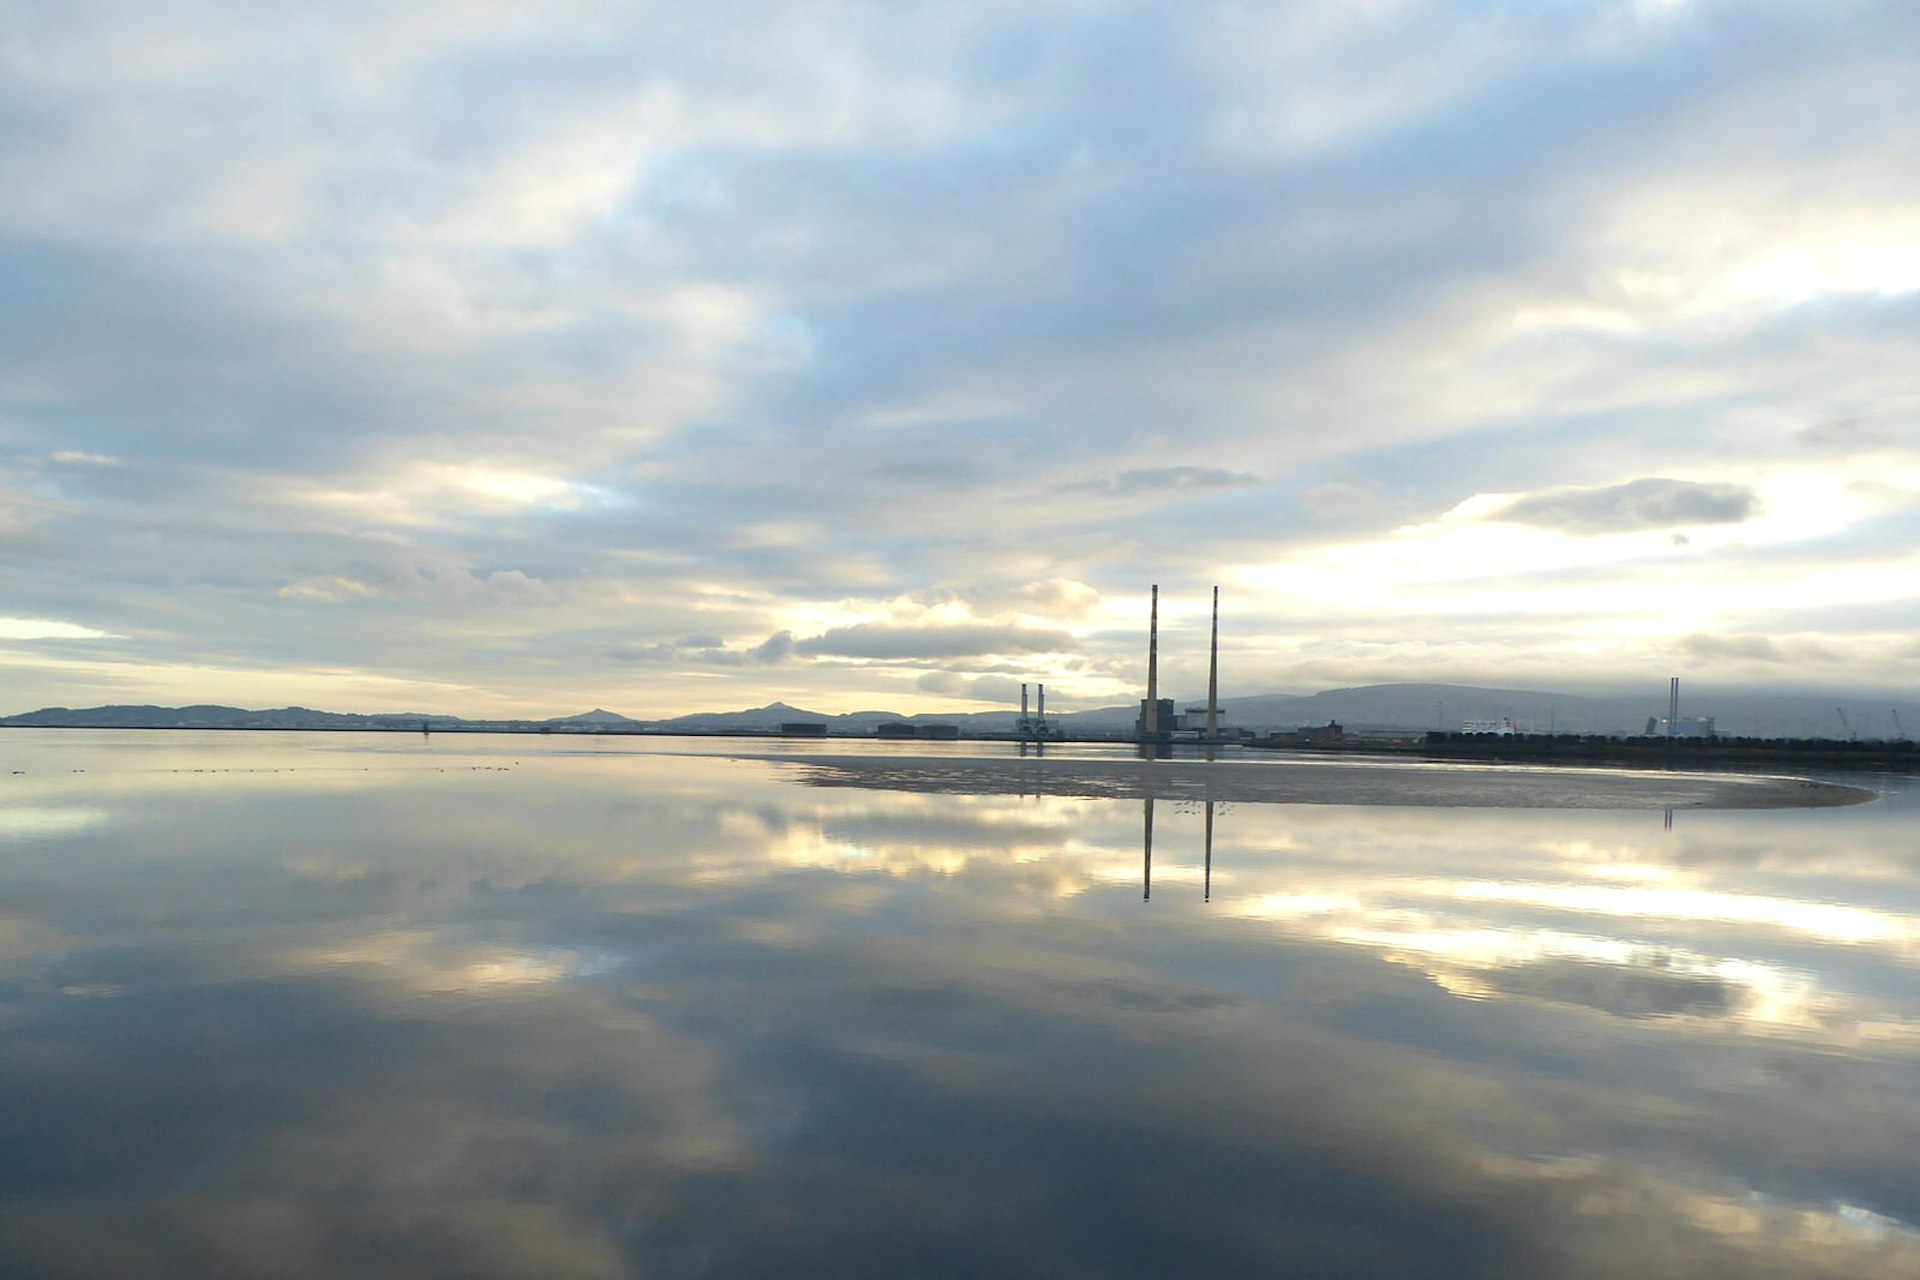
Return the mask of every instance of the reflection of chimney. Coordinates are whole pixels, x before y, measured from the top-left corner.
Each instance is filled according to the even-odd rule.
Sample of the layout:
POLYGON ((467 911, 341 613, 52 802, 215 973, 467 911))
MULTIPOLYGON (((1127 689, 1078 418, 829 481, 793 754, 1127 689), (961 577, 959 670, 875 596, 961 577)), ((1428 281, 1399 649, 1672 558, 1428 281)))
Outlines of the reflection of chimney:
POLYGON ((1021 706, 1020 717, 1023 723, 1028 717, 1028 685, 1023 682, 1021 686, 1021 706))
POLYGON ((1156 738, 1159 734, 1157 684, 1157 605, 1158 587, 1155 583, 1152 588, 1150 623, 1149 663, 1148 667, 1146 705, 1143 720, 1143 735, 1149 739, 1156 738))
POLYGON ((1143 800, 1144 830, 1143 873, 1143 900, 1150 900, 1151 888, 1151 863, 1154 816, 1154 798, 1150 795, 1143 800))
POLYGON ((1208 696, 1208 709, 1206 725, 1206 738, 1211 741, 1218 737, 1218 706, 1217 685, 1218 663, 1218 589, 1217 584, 1213 589, 1212 624, 1210 647, 1210 662, 1208 696))
POLYGON ((1215 814, 1215 801, 1207 800, 1205 807, 1205 860, 1204 901, 1210 902, 1211 868, 1215 814))

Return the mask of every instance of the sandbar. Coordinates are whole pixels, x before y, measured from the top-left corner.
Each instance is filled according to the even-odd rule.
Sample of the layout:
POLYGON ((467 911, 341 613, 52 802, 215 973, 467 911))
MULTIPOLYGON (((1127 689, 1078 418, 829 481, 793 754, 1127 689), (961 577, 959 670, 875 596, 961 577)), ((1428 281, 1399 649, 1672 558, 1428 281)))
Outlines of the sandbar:
POLYGON ((1333 760, 1239 761, 1050 759, 1045 757, 1012 759, 811 755, 770 758, 799 771, 807 785, 966 795, 1019 795, 1333 805, 1575 809, 1767 809, 1847 806, 1877 799, 1875 792, 1841 784, 1796 777, 1739 774, 1443 763, 1333 760))

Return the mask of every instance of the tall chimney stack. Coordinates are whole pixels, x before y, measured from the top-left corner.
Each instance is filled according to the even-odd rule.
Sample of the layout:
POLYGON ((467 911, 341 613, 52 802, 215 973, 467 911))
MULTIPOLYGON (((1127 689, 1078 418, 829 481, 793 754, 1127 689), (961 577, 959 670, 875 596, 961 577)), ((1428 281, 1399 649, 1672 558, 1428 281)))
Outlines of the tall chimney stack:
POLYGON ((1044 683, 1037 685, 1038 700, 1037 701, 1037 718, 1043 722, 1045 718, 1044 683))
POLYGON ((1217 687, 1218 663, 1218 585, 1213 588, 1212 619, 1206 736, 1209 742, 1218 738, 1218 694, 1217 687))
POLYGON ((1028 716, 1028 684, 1023 682, 1021 686, 1021 706, 1020 717, 1023 730, 1028 716))
POLYGON ((1159 735, 1157 685, 1157 608, 1158 586, 1153 584, 1151 599, 1149 657, 1145 714, 1143 718, 1143 735, 1149 739, 1156 739, 1159 735))
POLYGON ((1667 724, 1667 737, 1673 738, 1677 731, 1677 724, 1679 700, 1679 676, 1671 677, 1670 687, 1669 714, 1667 724))

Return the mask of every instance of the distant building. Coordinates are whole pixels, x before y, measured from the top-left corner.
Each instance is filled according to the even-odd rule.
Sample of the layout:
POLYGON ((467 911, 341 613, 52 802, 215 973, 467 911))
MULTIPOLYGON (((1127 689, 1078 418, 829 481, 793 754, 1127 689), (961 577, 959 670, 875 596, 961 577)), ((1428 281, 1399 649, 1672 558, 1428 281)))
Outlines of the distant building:
POLYGON ((1521 732, 1511 719, 1504 716, 1497 720, 1485 719, 1464 720, 1460 731, 1465 734, 1492 734, 1504 736, 1512 736, 1521 732))
POLYGON ((825 737, 827 733, 827 725, 823 722, 782 722, 779 726, 780 736, 793 737, 825 737))
POLYGON ((957 740, 959 736, 959 726, 951 723, 929 723, 918 726, 918 736, 924 739, 936 739, 957 740))
MULTIPOLYGON (((1349 740, 1344 727, 1335 721, 1331 720, 1324 726, 1303 726, 1292 730, 1276 731, 1268 736, 1267 743, 1277 746, 1341 746, 1349 740)), ((1240 731, 1230 730, 1226 732, 1236 737, 1244 736, 1240 731)))
MULTIPOLYGON (((1155 699, 1157 706, 1157 716, 1155 732, 1159 737, 1170 737, 1178 725, 1175 699, 1155 699)), ((1134 733, 1135 738, 1143 738, 1147 736, 1147 718, 1148 700, 1142 699, 1139 704, 1134 733)))
MULTIPOLYGON (((1672 736, 1680 738, 1703 739, 1717 736, 1714 717, 1683 716, 1672 722, 1672 736)), ((1669 721, 1664 717, 1649 718, 1647 736, 1667 736, 1669 721)))
POLYGON ((883 739, 911 739, 917 736, 917 730, 914 724, 907 722, 886 722, 878 725, 875 730, 876 736, 883 739))

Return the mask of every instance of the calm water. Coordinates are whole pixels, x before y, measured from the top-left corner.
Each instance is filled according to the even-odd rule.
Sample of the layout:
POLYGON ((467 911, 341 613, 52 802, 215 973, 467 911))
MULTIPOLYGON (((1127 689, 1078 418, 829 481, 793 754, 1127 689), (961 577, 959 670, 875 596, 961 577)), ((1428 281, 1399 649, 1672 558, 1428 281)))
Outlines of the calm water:
POLYGON ((1158 801, 1148 868, 1142 801, 924 794, 810 786, 790 764, 566 739, 0 731, 0 1266, 8 1275, 705 1276, 1920 1276, 1920 793, 1909 780, 1871 779, 1883 802, 1808 812, 1629 812, 1215 805, 1210 868, 1203 806, 1158 801))

